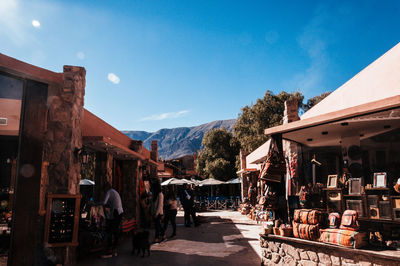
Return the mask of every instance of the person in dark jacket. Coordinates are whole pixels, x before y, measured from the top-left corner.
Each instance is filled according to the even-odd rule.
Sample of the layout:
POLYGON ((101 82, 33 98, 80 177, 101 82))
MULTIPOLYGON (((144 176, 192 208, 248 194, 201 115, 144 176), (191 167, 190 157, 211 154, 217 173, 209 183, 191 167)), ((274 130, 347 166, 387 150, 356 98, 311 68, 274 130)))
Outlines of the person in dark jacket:
POLYGON ((185 226, 189 228, 191 224, 190 220, 190 216, 192 216, 193 223, 194 223, 196 227, 198 224, 195 216, 194 201, 194 197, 193 192, 190 188, 188 184, 185 184, 181 194, 180 197, 181 204, 184 210, 184 214, 185 226))

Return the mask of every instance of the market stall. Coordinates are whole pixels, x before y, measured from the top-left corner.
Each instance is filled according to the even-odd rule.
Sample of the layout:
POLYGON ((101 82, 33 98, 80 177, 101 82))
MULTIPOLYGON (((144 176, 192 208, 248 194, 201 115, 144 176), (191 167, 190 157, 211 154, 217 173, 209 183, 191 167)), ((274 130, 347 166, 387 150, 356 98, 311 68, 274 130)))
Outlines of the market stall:
MULTIPOLYGON (((362 265, 366 263, 386 265, 399 265, 400 261, 400 108, 400 82, 399 77, 400 44, 390 51, 303 115, 300 120, 264 130, 273 140, 282 141, 283 150, 280 156, 285 155, 286 170, 282 177, 287 204, 288 216, 281 214, 271 217, 266 214, 263 218, 263 231, 261 238, 263 253, 263 263, 296 263, 349 264, 362 265)), ((277 159, 274 164, 278 170, 280 164, 277 159)), ((269 176, 268 172, 264 178, 269 176)))

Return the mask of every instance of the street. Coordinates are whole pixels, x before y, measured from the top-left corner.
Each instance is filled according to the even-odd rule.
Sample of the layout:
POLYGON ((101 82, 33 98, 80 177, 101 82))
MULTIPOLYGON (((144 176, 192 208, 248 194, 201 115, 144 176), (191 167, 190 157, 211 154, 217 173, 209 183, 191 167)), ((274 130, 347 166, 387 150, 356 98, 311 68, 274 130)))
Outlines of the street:
MULTIPOLYGON (((183 226, 183 212, 179 212, 177 218, 177 236, 159 244, 153 244, 151 247, 151 255, 143 258, 135 255, 131 255, 131 243, 130 239, 124 239, 120 245, 118 257, 106 259, 99 258, 100 254, 93 254, 83 260, 79 261, 78 265, 84 266, 89 265, 260 265, 261 260, 260 257, 259 236, 260 228, 255 222, 235 211, 214 211, 199 213, 202 224, 198 227, 187 227, 183 226)), ((167 236, 171 235, 171 225, 167 231, 167 236)))

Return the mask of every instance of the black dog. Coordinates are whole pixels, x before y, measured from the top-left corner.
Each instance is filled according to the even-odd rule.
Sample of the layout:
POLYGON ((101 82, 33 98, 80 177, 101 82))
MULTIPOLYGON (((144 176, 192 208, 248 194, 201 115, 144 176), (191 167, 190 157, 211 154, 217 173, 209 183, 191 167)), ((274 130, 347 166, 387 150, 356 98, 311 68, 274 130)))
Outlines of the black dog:
POLYGON ((141 250, 142 252, 142 257, 144 257, 146 249, 149 257, 150 255, 150 248, 149 235, 149 231, 140 231, 133 235, 132 238, 132 248, 133 248, 131 253, 132 255, 135 254, 136 249, 137 251, 137 255, 141 254, 140 253, 141 250))

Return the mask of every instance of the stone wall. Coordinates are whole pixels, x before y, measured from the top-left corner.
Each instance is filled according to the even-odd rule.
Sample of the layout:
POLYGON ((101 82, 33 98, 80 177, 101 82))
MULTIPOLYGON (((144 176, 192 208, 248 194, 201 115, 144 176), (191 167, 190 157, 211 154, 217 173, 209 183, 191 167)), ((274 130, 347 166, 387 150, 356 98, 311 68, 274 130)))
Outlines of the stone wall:
POLYGON ((392 266, 400 264, 399 258, 385 258, 385 256, 378 256, 370 252, 365 252, 365 254, 361 254, 360 250, 355 251, 355 250, 349 248, 337 247, 331 245, 327 245, 323 243, 308 241, 303 241, 309 243, 305 244, 287 241, 282 241, 261 236, 260 241, 262 252, 262 258, 261 265, 297 265, 314 266, 321 265, 366 266, 385 265, 392 266))

